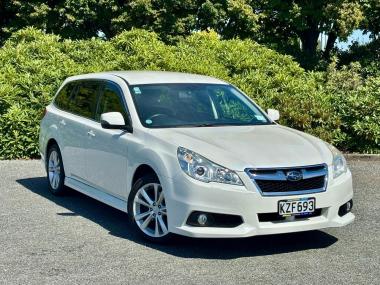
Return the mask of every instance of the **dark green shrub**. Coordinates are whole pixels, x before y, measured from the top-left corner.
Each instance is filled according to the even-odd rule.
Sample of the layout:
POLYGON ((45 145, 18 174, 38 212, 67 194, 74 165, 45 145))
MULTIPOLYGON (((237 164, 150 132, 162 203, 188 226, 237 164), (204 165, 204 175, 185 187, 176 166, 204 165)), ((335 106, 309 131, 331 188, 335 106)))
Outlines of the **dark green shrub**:
POLYGON ((21 158, 38 157, 38 136, 39 126, 38 122, 42 114, 37 110, 15 104, 8 108, 6 113, 2 114, 0 118, 0 158, 10 159, 21 158))
POLYGON ((379 78, 373 78, 365 82, 350 69, 338 71, 333 66, 328 73, 310 73, 301 68, 291 57, 281 55, 250 40, 222 40, 214 33, 198 33, 178 41, 175 46, 166 45, 153 33, 141 30, 133 30, 123 33, 108 41, 97 39, 74 41, 61 39, 32 28, 28 28, 15 33, 0 50, 0 159, 5 159, 38 157, 38 133, 39 123, 44 107, 48 104, 63 80, 70 75, 93 72, 113 70, 167 70, 196 73, 214 76, 233 83, 253 98, 264 108, 278 108, 282 114, 281 123, 315 135, 334 144, 343 149, 353 151, 379 152, 379 78))
POLYGON ((346 65, 352 62, 359 62, 361 65, 361 74, 366 77, 369 76, 380 76, 380 39, 373 39, 372 41, 366 44, 362 45, 357 42, 351 45, 349 50, 341 52, 339 55, 339 63, 342 65, 346 65))
POLYGON ((341 129, 344 135, 344 139, 341 143, 343 148, 349 151, 355 151, 369 153, 380 153, 380 77, 369 77, 364 81, 360 76, 361 68, 359 64, 353 64, 349 67, 345 67, 337 71, 333 63, 326 74, 327 78, 325 86, 325 89, 332 94, 331 98, 335 113, 341 118, 342 124, 341 129))

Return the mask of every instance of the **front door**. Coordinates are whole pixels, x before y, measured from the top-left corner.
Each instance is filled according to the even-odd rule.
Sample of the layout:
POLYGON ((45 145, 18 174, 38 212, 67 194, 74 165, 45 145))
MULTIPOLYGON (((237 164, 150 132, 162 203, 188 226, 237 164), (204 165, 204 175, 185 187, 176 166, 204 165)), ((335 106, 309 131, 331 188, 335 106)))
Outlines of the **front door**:
POLYGON ((125 102, 123 99, 123 94, 120 88, 117 84, 107 81, 104 86, 99 98, 97 110, 95 117, 95 121, 91 123, 88 130, 91 134, 89 137, 87 149, 87 179, 96 188, 123 200, 126 200, 126 194, 127 156, 128 140, 131 138, 132 134, 122 130, 103 129, 100 124, 100 115, 109 112, 121 112, 127 122, 128 116, 125 102))

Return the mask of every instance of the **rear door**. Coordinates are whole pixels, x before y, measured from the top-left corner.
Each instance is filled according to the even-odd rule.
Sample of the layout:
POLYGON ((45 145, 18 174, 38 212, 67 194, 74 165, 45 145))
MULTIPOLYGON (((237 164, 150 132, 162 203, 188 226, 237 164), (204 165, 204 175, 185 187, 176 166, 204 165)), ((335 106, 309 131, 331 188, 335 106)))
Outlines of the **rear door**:
POLYGON ((76 85, 69 110, 70 114, 66 118, 62 128, 65 128, 65 138, 64 159, 66 175, 81 181, 87 183, 87 177, 86 158, 88 138, 92 135, 88 133, 88 126, 94 119, 95 112, 98 93, 102 82, 95 80, 81 80, 76 82, 76 85))
POLYGON ((81 161, 77 158, 84 142, 83 134, 79 131, 77 122, 78 118, 73 112, 74 100, 77 87, 77 82, 73 81, 66 84, 57 95, 54 101, 54 106, 58 109, 57 112, 52 112, 56 115, 55 124, 59 138, 58 142, 60 148, 65 169, 65 175, 68 177, 82 176, 80 169, 83 169, 84 165, 84 161, 81 161))
POLYGON ((87 165, 88 180, 97 188, 120 199, 125 199, 125 197, 127 187, 126 183, 127 169, 127 156, 128 141, 132 138, 132 134, 122 130, 103 129, 100 124, 100 117, 102 113, 113 112, 120 112, 123 116, 126 122, 130 120, 121 88, 115 83, 108 81, 104 85, 103 90, 100 94, 97 111, 95 117, 95 121, 92 122, 87 131, 93 134, 88 140, 87 165))

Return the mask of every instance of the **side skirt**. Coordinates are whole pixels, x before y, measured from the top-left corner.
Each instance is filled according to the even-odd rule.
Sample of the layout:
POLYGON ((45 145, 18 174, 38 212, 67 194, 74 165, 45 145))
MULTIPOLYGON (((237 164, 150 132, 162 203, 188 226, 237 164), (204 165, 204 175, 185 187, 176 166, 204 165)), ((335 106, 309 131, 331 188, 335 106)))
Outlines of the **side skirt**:
POLYGON ((65 179, 65 185, 79 192, 97 200, 124 212, 127 212, 127 202, 116 197, 101 191, 93 187, 79 181, 73 178, 67 177, 65 179))

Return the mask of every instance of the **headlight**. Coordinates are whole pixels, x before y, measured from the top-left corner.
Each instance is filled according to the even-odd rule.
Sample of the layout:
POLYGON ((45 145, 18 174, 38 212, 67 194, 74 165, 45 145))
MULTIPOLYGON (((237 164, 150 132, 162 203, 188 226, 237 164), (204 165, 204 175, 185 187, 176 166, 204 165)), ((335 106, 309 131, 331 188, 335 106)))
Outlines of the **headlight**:
POLYGON ((204 182, 216 182, 237 185, 243 185, 243 184, 237 173, 229 169, 214 163, 200 155, 183 147, 179 147, 177 151, 178 160, 181 167, 183 171, 191 177, 204 182))
POLYGON ((333 177, 334 179, 347 172, 347 165, 346 160, 340 151, 333 146, 329 144, 327 144, 327 145, 332 153, 333 155, 333 160, 332 164, 333 168, 333 177))

